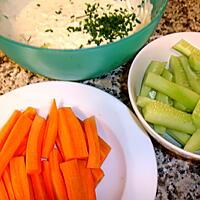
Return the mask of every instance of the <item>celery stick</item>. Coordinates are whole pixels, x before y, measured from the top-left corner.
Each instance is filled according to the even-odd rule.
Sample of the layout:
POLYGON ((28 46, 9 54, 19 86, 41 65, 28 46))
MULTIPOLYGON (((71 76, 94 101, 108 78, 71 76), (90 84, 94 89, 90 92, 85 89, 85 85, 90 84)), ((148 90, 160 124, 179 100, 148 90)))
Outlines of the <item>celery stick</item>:
POLYGON ((162 136, 163 136, 163 135, 166 131, 166 127, 165 127, 161 125, 154 124, 153 127, 153 128, 156 132, 162 136))
POLYGON ((199 100, 196 106, 193 111, 192 116, 193 123, 197 126, 196 127, 200 128, 200 100, 199 100))
POLYGON ((200 49, 197 48, 187 41, 183 39, 181 40, 172 47, 174 49, 186 56, 188 57, 193 53, 194 53, 200 56, 200 49))
POLYGON ((180 132, 175 130, 169 129, 167 129, 167 133, 180 143, 184 146, 185 146, 185 145, 190 138, 192 136, 186 133, 180 132))
POLYGON ((195 54, 191 54, 189 57, 189 62, 192 69, 196 72, 200 72, 200 56, 199 56, 195 54))
MULTIPOLYGON (((156 100, 157 100, 167 104, 171 104, 170 98, 166 95, 162 93, 158 92, 157 91, 156 100)), ((165 127, 155 124, 154 126, 154 130, 161 135, 163 135, 166 131, 166 127, 165 127)), ((173 75, 166 69, 164 69, 162 76, 164 78, 167 80, 171 81, 173 77, 173 75)))
POLYGON ((200 129, 197 129, 193 134, 186 144, 184 148, 184 150, 192 152, 194 152, 200 149, 200 129))
POLYGON ((138 96, 137 99, 136 104, 140 107, 142 108, 149 103, 154 101, 156 101, 147 97, 142 96, 138 96))
MULTIPOLYGON (((174 76, 174 82, 185 87, 190 88, 189 83, 186 76, 185 72, 180 62, 178 57, 172 55, 170 58, 169 65, 172 72, 174 76)), ((183 105, 180 103, 176 101, 174 101, 174 107, 178 109, 183 111, 187 111, 187 108, 183 105)))
POLYGON ((179 85, 175 83, 169 81, 160 76, 153 73, 149 72, 145 80, 144 84, 154 89, 167 95, 173 99, 179 102, 185 106, 188 110, 192 112, 197 103, 200 98, 200 95, 189 89, 185 87, 179 85))
POLYGON ((174 108, 173 107, 158 101, 156 101, 154 102, 148 103, 148 104, 144 106, 142 110, 144 118, 147 122, 154 124, 156 124, 172 129, 190 134, 192 134, 196 129, 192 121, 192 115, 178 110, 174 108))
POLYGON ((180 56, 179 59, 186 73, 187 78, 188 78, 189 83, 192 89, 193 90, 199 94, 200 94, 200 79, 191 68, 187 58, 184 56, 180 56))
POLYGON ((190 110, 189 110, 182 104, 176 101, 174 101, 174 105, 173 105, 176 109, 186 112, 190 112, 190 110))
POLYGON ((169 64, 170 68, 171 69, 174 76, 174 82, 188 88, 190 87, 189 84, 187 77, 183 68, 179 60, 179 58, 173 55, 170 58, 169 64))
POLYGON ((163 138, 164 138, 169 142, 173 144, 178 147, 182 148, 182 144, 181 144, 178 142, 172 137, 167 133, 165 133, 163 134, 163 138))
MULTIPOLYGON (((166 64, 165 62, 155 61, 151 61, 151 62, 148 67, 146 71, 145 72, 143 80, 143 83, 145 79, 148 72, 151 72, 159 75, 162 74, 162 73, 164 69, 166 64)), ((151 88, 147 86, 142 83, 142 86, 140 92, 140 96, 149 96, 149 92, 151 91, 151 88)))

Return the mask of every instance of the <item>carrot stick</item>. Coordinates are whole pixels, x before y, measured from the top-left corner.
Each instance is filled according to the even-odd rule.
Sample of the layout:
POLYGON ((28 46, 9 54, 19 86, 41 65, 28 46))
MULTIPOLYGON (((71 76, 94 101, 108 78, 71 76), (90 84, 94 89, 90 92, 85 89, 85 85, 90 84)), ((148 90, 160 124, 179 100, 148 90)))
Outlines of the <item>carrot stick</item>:
POLYGON ((92 173, 90 168, 87 168, 87 161, 85 160, 78 160, 79 169, 80 171, 81 177, 83 181, 83 183, 82 187, 84 187, 87 192, 87 200, 96 200, 95 185, 95 184, 92 173))
POLYGON ((87 192, 83 186, 83 182, 78 164, 77 160, 75 159, 73 159, 60 164, 60 166, 62 173, 64 177, 65 183, 67 190, 69 199, 72 200, 86 200, 87 198, 87 192))
POLYGON ((4 182, 5 186, 6 189, 10 200, 15 200, 15 197, 12 184, 11 182, 10 171, 9 167, 8 165, 4 171, 2 178, 4 182))
POLYGON ((45 126, 45 119, 43 118, 38 115, 36 115, 33 121, 30 131, 27 144, 26 155, 26 171, 28 174, 39 173, 41 172, 41 159, 40 161, 41 153, 41 142, 43 137, 45 126))
POLYGON ((64 113, 64 114, 67 120, 66 119, 66 124, 69 128, 71 136, 72 136, 73 146, 75 150, 76 156, 74 157, 78 159, 87 158, 88 156, 88 152, 85 138, 85 134, 80 123, 78 118, 75 115, 70 107, 65 107, 64 109, 63 107, 64 113))
POLYGON ((34 174, 30 175, 33 187, 34 194, 35 200, 45 200, 49 199, 46 188, 45 187, 44 181, 42 175, 40 174, 34 174))
POLYGON ((15 153, 15 156, 25 156, 26 152, 27 143, 28 139, 28 135, 26 136, 25 137, 21 142, 21 143, 15 153))
POLYGON ((54 148, 50 153, 49 158, 50 167, 51 175, 52 182, 56 197, 56 199, 63 199, 67 200, 68 198, 67 191, 65 185, 60 168, 59 163, 60 165, 60 157, 59 152, 58 150, 54 148))
POLYGON ((64 111, 65 110, 61 108, 59 109, 58 110, 58 138, 60 142, 61 148, 64 155, 64 159, 67 160, 74 159, 76 157, 75 150, 72 140, 72 134, 71 134, 68 126, 66 125, 67 121, 64 111))
POLYGON ((99 168, 100 166, 100 147, 98 135, 95 119, 95 117, 93 116, 88 118, 83 121, 84 125, 84 127, 86 135, 89 152, 89 155, 87 165, 88 168, 99 168))
POLYGON ((50 165, 49 161, 45 160, 43 161, 42 162, 42 170, 43 168, 42 172, 44 183, 48 193, 51 200, 55 200, 56 198, 54 192, 53 185, 51 177, 50 165))
POLYGON ((44 158, 48 158, 50 152, 53 148, 57 136, 58 122, 58 113, 56 104, 55 99, 54 99, 52 103, 49 115, 47 120, 48 120, 47 126, 46 128, 44 140, 43 139, 42 156, 44 158))
POLYGON ((20 144, 20 143, 28 133, 32 123, 32 119, 31 121, 27 116, 23 115, 21 115, 21 116, 18 120, 14 126, 7 139, 1 151, 0 152, 0 178, 3 173, 4 170, 12 157, 15 153, 20 144))
POLYGON ((102 169, 100 168, 95 168, 97 169, 93 168, 95 169, 91 169, 91 173, 92 173, 95 185, 95 188, 97 186, 104 176, 104 173, 102 169))
POLYGON ((100 137, 99 136, 100 151, 100 164, 101 166, 108 155, 111 150, 111 147, 100 137))
POLYGON ((22 113, 26 115, 32 120, 34 119, 37 112, 35 108, 31 107, 27 107, 25 111, 22 113))
POLYGON ((58 137, 56 139, 56 145, 60 155, 61 159, 61 161, 64 161, 64 157, 65 159, 64 154, 61 144, 61 143, 58 137))
POLYGON ((9 200, 9 198, 4 184, 2 178, 0 178, 0 196, 1 200, 9 200))
POLYGON ((31 181, 31 177, 28 175, 27 174, 29 186, 30 195, 30 199, 33 200, 35 200, 34 195, 33 186, 31 181))
POLYGON ((1 129, 0 132, 0 150, 1 150, 10 132, 14 126, 16 122, 19 118, 21 114, 22 113, 18 110, 15 110, 9 118, 8 120, 1 129))
POLYGON ((15 157, 10 160, 10 169, 11 181, 13 186, 13 190, 16 198, 18 200, 27 199, 25 200, 30 200, 30 195, 28 179, 26 172, 24 157, 22 156, 18 157, 15 157))

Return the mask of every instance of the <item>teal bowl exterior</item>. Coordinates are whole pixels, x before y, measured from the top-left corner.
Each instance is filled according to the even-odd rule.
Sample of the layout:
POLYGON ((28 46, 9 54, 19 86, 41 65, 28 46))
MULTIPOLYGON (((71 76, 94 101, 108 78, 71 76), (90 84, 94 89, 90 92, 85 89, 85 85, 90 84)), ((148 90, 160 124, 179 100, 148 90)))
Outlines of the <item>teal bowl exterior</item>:
POLYGON ((132 58, 147 41, 152 34, 159 22, 165 9, 167 4, 167 0, 152 0, 154 7, 152 15, 152 21, 138 32, 128 37, 115 42, 109 44, 91 48, 86 48, 75 50, 63 50, 51 49, 39 48, 16 42, 7 38, 0 36, 0 49, 4 52, 17 63, 29 70, 47 77, 60 80, 71 80, 75 81, 88 79, 100 76, 111 71, 111 70, 115 69, 132 58))

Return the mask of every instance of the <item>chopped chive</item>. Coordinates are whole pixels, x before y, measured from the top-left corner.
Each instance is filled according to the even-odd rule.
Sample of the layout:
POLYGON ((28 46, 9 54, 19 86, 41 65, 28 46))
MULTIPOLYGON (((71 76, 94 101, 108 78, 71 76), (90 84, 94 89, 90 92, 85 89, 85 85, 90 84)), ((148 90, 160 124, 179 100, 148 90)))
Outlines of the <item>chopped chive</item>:
POLYGON ((53 32, 53 30, 51 29, 46 29, 45 32, 53 32))

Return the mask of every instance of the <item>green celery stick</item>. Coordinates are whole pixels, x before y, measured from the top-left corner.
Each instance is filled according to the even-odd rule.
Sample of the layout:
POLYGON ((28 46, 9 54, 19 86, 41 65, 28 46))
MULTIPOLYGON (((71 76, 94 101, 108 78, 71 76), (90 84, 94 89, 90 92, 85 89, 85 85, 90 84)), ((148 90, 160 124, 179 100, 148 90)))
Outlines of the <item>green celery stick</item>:
POLYGON ((193 90, 199 94, 200 94, 200 79, 191 68, 188 60, 185 56, 180 56, 179 59, 186 73, 186 75, 188 79, 190 85, 192 89, 193 90))
POLYGON ((167 129, 167 133, 181 144, 184 146, 185 146, 185 145, 190 138, 192 136, 186 133, 180 132, 175 130, 169 129, 167 129))
POLYGON ((188 88, 190 87, 189 84, 187 77, 183 68, 179 60, 179 58, 173 55, 170 58, 169 64, 170 68, 171 69, 174 76, 174 82, 188 88))
POLYGON ((193 111, 192 116, 193 123, 197 126, 196 127, 200 128, 200 99, 197 104, 196 105, 196 106, 193 111))
MULTIPOLYGON (((169 65, 172 72, 174 76, 174 82, 185 87, 190 88, 189 83, 187 79, 187 77, 183 68, 179 60, 179 58, 173 55, 170 58, 169 65)), ((183 111, 187 111, 187 108, 183 105, 180 103, 176 101, 174 103, 174 107, 178 109, 183 111)))
POLYGON ((140 107, 142 108, 147 104, 151 102, 156 101, 152 99, 147 97, 141 96, 139 96, 138 95, 136 104, 140 107))
MULTIPOLYGON (((170 98, 166 95, 162 93, 158 92, 157 91, 156 100, 157 100, 167 104, 170 104, 171 103, 170 98)), ((155 124, 154 126, 154 130, 161 135, 163 135, 166 131, 166 127, 165 127, 155 124)), ((162 76, 164 78, 167 80, 172 81, 173 75, 166 69, 164 69, 162 76)))
POLYGON ((200 56, 200 49, 197 48, 187 41, 183 39, 182 39, 172 47, 174 49, 186 56, 188 57, 193 53, 194 53, 200 56))
POLYGON ((197 129, 196 128, 193 123, 191 114, 186 113, 182 111, 178 110, 173 107, 158 101, 154 101, 156 102, 151 102, 145 105, 142 110, 143 115, 145 120, 150 123, 155 124, 156 124, 172 129, 190 134, 195 133, 193 132, 197 129))
POLYGON ((186 144, 184 148, 184 150, 192 152, 194 152, 200 149, 200 129, 197 129, 193 134, 186 144))
MULTIPOLYGON (((165 62, 155 61, 151 61, 151 62, 148 67, 146 71, 145 72, 143 80, 143 83, 145 79, 148 72, 151 72, 159 75, 162 74, 162 73, 164 69, 166 64, 165 62)), ((142 86, 140 92, 140 96, 147 96, 151 97, 152 98, 156 95, 151 96, 151 95, 149 96, 149 94, 149 93, 151 90, 151 88, 147 86, 142 83, 142 86)), ((155 94, 155 91, 154 92, 155 94)))
POLYGON ((195 54, 191 54, 189 57, 189 62, 192 69, 196 72, 200 72, 200 56, 199 56, 195 54))
POLYGON ((179 102, 184 105, 187 109, 188 111, 192 112, 197 103, 200 98, 200 95, 193 91, 187 88, 177 84, 169 81, 160 76, 153 73, 149 72, 146 77, 144 84, 160 92, 165 94, 171 98, 179 102))
POLYGON ((167 133, 166 132, 163 134, 163 138, 164 138, 169 142, 173 144, 178 147, 182 148, 182 144, 181 144, 178 142, 172 137, 167 133))

